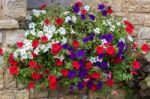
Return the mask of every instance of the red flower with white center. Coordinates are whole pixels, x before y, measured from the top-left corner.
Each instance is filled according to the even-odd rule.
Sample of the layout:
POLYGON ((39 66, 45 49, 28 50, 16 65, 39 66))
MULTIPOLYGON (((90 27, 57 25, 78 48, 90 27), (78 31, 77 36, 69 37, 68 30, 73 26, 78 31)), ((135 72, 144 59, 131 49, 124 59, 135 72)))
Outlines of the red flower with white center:
POLYGON ((139 43, 135 42, 131 45, 133 49, 137 49, 138 45, 138 44, 139 43))
POLYGON ((32 89, 36 86, 35 85, 33 81, 30 81, 28 85, 29 90, 30 89, 32 89))
POLYGON ((62 25, 64 22, 65 21, 61 18, 57 18, 55 21, 56 24, 58 25, 62 25))
POLYGON ((57 54, 61 49, 61 47, 59 43, 56 43, 52 44, 52 52, 53 54, 57 54))
POLYGON ((63 77, 67 77, 69 72, 68 69, 63 69, 61 70, 61 74, 63 77))
POLYGON ((80 44, 77 40, 73 40, 72 44, 74 48, 78 48, 80 45, 80 44))
POLYGON ((17 42, 16 44, 18 48, 22 48, 24 45, 24 43, 22 42, 17 42))
POLYGON ((55 75, 50 75, 48 78, 49 82, 52 83, 56 83, 57 79, 55 75))
POLYGON ((47 43, 48 41, 48 37, 46 36, 42 36, 41 39, 42 43, 47 43))
POLYGON ((112 87, 114 85, 114 81, 112 80, 107 80, 106 83, 107 86, 112 87))
POLYGON ((98 80, 100 78, 100 74, 96 72, 94 72, 91 74, 91 78, 96 79, 94 80, 98 80))
POLYGON ((83 5, 82 2, 79 1, 75 3, 75 5, 80 7, 81 6, 83 5))
POLYGON ((135 69, 140 69, 141 65, 140 65, 139 61, 135 60, 132 62, 132 67, 135 69))
POLYGON ((85 15, 87 12, 85 9, 82 9, 81 12, 81 14, 85 15))
POLYGON ((86 63, 86 68, 87 70, 92 68, 92 63, 90 61, 86 63))
POLYGON ((103 54, 104 52, 104 48, 101 46, 97 46, 96 49, 97 54, 103 54))
POLYGON ((38 63, 33 60, 32 59, 29 63, 29 67, 32 68, 36 68, 37 64, 38 63))
POLYGON ((18 73, 18 67, 16 66, 10 66, 9 68, 9 72, 13 75, 17 75, 18 73))
POLYGON ((32 43, 32 47, 34 48, 38 47, 39 43, 39 40, 33 40, 32 43))
POLYGON ((47 27, 48 26, 50 25, 50 21, 47 17, 44 21, 44 23, 47 27))
POLYGON ((0 55, 3 55, 4 53, 3 49, 1 47, 0 49, 0 55))
POLYGON ((47 6, 47 4, 43 4, 40 6, 40 10, 44 10, 47 6))
POLYGON ((108 15, 109 14, 112 14, 113 12, 112 8, 110 6, 107 10, 108 15))
POLYGON ((113 46, 109 46, 106 51, 107 54, 113 56, 114 56, 115 52, 115 48, 113 46))
POLYGON ((149 51, 149 47, 148 44, 143 44, 141 48, 143 53, 147 53, 149 51))
POLYGON ((31 77, 33 78, 31 79, 38 80, 40 79, 40 74, 36 73, 37 72, 32 72, 31 77))
POLYGON ((55 61, 56 65, 57 66, 62 66, 63 65, 63 61, 59 59, 56 59, 56 63, 55 61))
POLYGON ((55 90, 57 88, 57 84, 55 83, 51 83, 50 82, 49 87, 51 90, 55 90))
POLYGON ((13 54, 10 54, 8 61, 11 65, 15 65, 15 67, 18 63, 18 62, 14 60, 13 54))
POLYGON ((73 61, 72 64, 73 66, 77 71, 80 67, 80 65, 78 61, 73 61))

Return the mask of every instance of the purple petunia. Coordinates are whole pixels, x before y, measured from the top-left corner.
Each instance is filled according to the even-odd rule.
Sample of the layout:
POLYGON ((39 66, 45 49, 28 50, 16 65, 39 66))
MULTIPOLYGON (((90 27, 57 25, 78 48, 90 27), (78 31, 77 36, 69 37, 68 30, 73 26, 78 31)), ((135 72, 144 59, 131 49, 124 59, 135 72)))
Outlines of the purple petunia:
POLYGON ((70 93, 73 93, 74 91, 74 85, 70 85, 69 90, 70 88, 70 93))
POLYGON ((102 89, 102 85, 103 85, 101 81, 100 80, 97 84, 97 90, 101 90, 102 89))
POLYGON ((87 43, 89 41, 89 37, 84 37, 83 40, 84 43, 87 43))
POLYGON ((86 19, 86 16, 82 14, 81 15, 81 19, 84 20, 86 19))
POLYGON ((68 77, 71 79, 75 77, 76 77, 76 72, 74 71, 69 71, 68 77))
POLYGON ((84 50, 81 50, 77 51, 77 56, 82 57, 86 56, 85 55, 85 51, 84 50))
POLYGON ((69 45, 67 43, 63 45, 62 48, 64 49, 68 49, 69 47, 69 45))
POLYGON ((80 10, 79 6, 74 5, 73 8, 73 12, 78 13, 80 10))
POLYGON ((100 54, 98 57, 98 59, 103 59, 105 55, 106 54, 100 54))
POLYGON ((126 45, 125 44, 123 41, 119 41, 117 45, 118 48, 124 50, 126 45))
POLYGON ((105 7, 105 5, 103 4, 99 4, 98 8, 99 10, 103 10, 105 7))
POLYGON ((87 70, 80 70, 79 73, 79 77, 81 78, 85 78, 86 77, 88 73, 87 70))
POLYGON ((100 64, 100 67, 104 69, 107 69, 108 67, 108 63, 104 61, 103 60, 100 64))
POLYGON ((108 42, 112 42, 113 38, 113 34, 106 34, 98 37, 100 38, 98 39, 104 39, 108 42))
POLYGON ((95 20, 96 18, 94 15, 90 14, 89 15, 89 16, 91 20, 95 20))
POLYGON ((106 16, 107 15, 107 11, 105 10, 103 10, 102 13, 103 16, 106 16))
POLYGON ((93 81, 91 80, 90 79, 87 83, 88 88, 91 88, 93 84, 93 81))
POLYGON ((77 84, 78 90, 82 90, 84 87, 83 83, 82 82, 78 82, 78 86, 77 84))

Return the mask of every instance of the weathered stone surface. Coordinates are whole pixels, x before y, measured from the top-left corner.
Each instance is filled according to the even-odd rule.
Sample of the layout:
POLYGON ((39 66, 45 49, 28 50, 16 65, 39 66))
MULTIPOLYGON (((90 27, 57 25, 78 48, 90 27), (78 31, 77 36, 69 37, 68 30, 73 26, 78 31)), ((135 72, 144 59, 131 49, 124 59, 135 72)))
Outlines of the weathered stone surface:
POLYGON ((150 40, 150 27, 142 27, 139 31, 138 35, 138 39, 143 40, 150 40))
POLYGON ((11 19, 3 19, 1 20, 0 21, 0 30, 3 29, 14 29, 19 28, 19 25, 17 20, 11 19))
MULTIPOLYGON (((3 86, 4 86, 4 71, 3 71, 3 67, 2 66, 0 66, 0 90, 3 89, 3 86)), ((0 59, 0 61, 2 60, 0 59)), ((0 64, 0 65, 2 65, 0 64)), ((0 57, 1 58, 1 57, 0 57)))
POLYGON ((23 90, 19 90, 16 92, 16 96, 15 99, 29 99, 29 91, 25 89, 23 90))
POLYGON ((47 98, 48 96, 48 91, 46 90, 36 91, 38 90, 33 90, 31 91, 30 92, 30 98, 47 98))
POLYGON ((3 36, 1 32, 0 34, 0 45, 2 42, 2 36, 3 36))
POLYGON ((26 13, 27 5, 27 1, 25 0, 4 0, 3 3, 4 13, 6 17, 17 18, 17 19, 20 18, 18 19, 25 17, 27 12, 26 13))
POLYGON ((23 30, 10 30, 12 31, 7 31, 6 34, 6 44, 10 45, 14 44, 18 41, 23 41, 24 37, 24 35, 25 31, 23 30))
POLYGON ((11 89, 16 89, 16 81, 13 77, 9 72, 7 69, 6 72, 4 75, 4 88, 11 89))
MULTIPOLYGON (((56 99, 80 99, 80 96, 77 95, 67 95, 59 98, 56 98, 56 99)), ((50 98, 51 99, 51 98, 50 98)), ((55 99, 55 98, 54 98, 55 99)))

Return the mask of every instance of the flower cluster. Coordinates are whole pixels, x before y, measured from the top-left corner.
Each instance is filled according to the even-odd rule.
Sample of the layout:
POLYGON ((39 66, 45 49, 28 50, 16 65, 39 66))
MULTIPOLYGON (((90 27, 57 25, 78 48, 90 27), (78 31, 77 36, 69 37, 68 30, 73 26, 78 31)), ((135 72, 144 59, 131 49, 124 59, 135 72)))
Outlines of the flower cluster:
MULTIPOLYGON (((112 8, 103 4, 99 4, 97 11, 92 12, 90 6, 85 6, 80 2, 76 2, 71 8, 70 10, 60 13, 60 17, 54 17, 53 19, 48 15, 46 10, 44 10, 46 5, 42 5, 39 10, 33 10, 31 15, 28 15, 27 18, 29 24, 26 32, 24 41, 17 42, 15 49, 8 57, 9 69, 8 67, 10 73, 15 76, 18 81, 27 85, 31 89, 35 87, 42 88, 44 87, 53 90, 57 88, 59 83, 67 87, 71 92, 77 89, 82 90, 86 88, 93 91, 98 91, 102 89, 103 85, 110 87, 112 87, 115 81, 127 81, 132 79, 133 75, 135 75, 140 67, 137 57, 139 53, 148 53, 149 47, 146 43, 141 47, 142 51, 138 50, 137 44, 130 35, 134 30, 134 26, 130 22, 126 20, 121 22, 111 17, 112 12, 113 12, 112 8), (127 57, 130 55, 132 57, 127 57)), ((0 54, 4 53, 0 48, 0 54)))

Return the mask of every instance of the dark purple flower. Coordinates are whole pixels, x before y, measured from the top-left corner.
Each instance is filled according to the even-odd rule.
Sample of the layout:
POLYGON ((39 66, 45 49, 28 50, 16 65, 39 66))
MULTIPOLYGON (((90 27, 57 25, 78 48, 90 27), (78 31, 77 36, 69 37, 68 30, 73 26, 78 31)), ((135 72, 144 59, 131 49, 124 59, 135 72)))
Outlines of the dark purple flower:
POLYGON ((89 37, 84 37, 83 40, 84 43, 87 43, 89 41, 89 37))
POLYGON ((92 32, 89 37, 90 40, 93 40, 95 35, 93 32, 92 32))
POLYGON ((118 58, 122 58, 123 56, 123 50, 122 49, 118 51, 117 56, 118 58))
POLYGON ((69 45, 67 43, 63 45, 62 48, 64 49, 68 49, 69 47, 69 45))
POLYGON ((73 93, 74 91, 74 85, 70 85, 69 90, 70 88, 70 93, 73 93))
POLYGON ((90 79, 87 83, 88 88, 91 88, 93 84, 93 81, 91 80, 90 79))
POLYGON ((78 13, 80 10, 79 6, 74 5, 73 8, 73 12, 78 13))
POLYGON ((81 15, 81 19, 84 20, 86 19, 86 16, 82 14, 81 15))
POLYGON ((106 54, 100 54, 98 57, 98 59, 103 59, 105 55, 106 54))
POLYGON ((103 4, 99 4, 98 8, 99 10, 103 10, 105 7, 105 5, 103 4))
POLYGON ((82 82, 78 82, 78 86, 77 84, 78 90, 82 90, 84 87, 83 83, 82 82))
POLYGON ((106 16, 107 15, 107 11, 105 10, 103 10, 102 13, 103 16, 106 16))
POLYGON ((85 67, 84 66, 84 61, 82 60, 79 61, 80 67, 81 68, 85 67))
POLYGON ((103 69, 107 69, 108 67, 108 63, 104 61, 103 60, 100 64, 100 65, 103 69))
POLYGON ((100 80, 97 84, 97 90, 101 90, 102 86, 103 85, 101 81, 100 80))
POLYGON ((85 51, 84 50, 80 50, 77 52, 77 56, 82 57, 86 56, 85 55, 85 51))
POLYGON ((100 38, 98 39, 104 39, 108 42, 112 42, 113 38, 113 34, 106 34, 98 37, 100 38))
POLYGON ((91 20, 95 20, 96 18, 94 15, 90 14, 89 15, 89 16, 91 20))
POLYGON ((79 73, 79 77, 81 78, 85 78, 86 77, 88 73, 87 70, 80 70, 79 73))
POLYGON ((117 45, 119 49, 120 49, 124 50, 126 45, 125 44, 123 41, 119 41, 117 45))
POLYGON ((69 71, 68 77, 71 79, 75 77, 76 77, 76 72, 74 71, 69 71))

